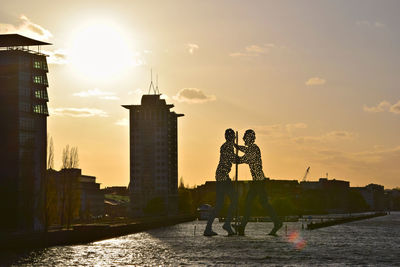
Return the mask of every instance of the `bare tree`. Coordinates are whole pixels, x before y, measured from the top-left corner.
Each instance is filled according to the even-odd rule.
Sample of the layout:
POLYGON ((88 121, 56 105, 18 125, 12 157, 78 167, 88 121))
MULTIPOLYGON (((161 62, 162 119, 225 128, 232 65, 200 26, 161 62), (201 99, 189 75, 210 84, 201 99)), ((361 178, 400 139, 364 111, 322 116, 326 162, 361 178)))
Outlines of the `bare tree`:
POLYGON ((180 180, 178 189, 185 189, 184 180, 183 182, 183 177, 181 177, 180 180))
POLYGON ((67 146, 63 149, 62 160, 62 169, 68 169, 69 167, 69 160, 70 154, 69 145, 65 145, 67 146))
POLYGON ((71 169, 77 168, 79 164, 78 149, 77 147, 70 148, 68 144, 63 150, 62 161, 62 169, 63 173, 62 176, 62 195, 61 222, 62 224, 66 223, 68 229, 75 215, 79 210, 80 198, 79 189, 79 185, 78 176, 76 176, 76 172, 72 171, 71 169))
POLYGON ((70 167, 73 168, 77 168, 79 166, 79 162, 78 149, 77 147, 72 147, 70 151, 69 162, 70 167))
POLYGON ((47 169, 53 169, 54 167, 54 150, 53 139, 54 138, 50 137, 50 142, 48 148, 48 156, 47 169))
POLYGON ((48 134, 47 139, 48 158, 47 163, 47 169, 46 173, 44 177, 44 207, 43 205, 44 211, 44 223, 45 229, 47 232, 49 225, 53 222, 57 212, 56 208, 57 208, 56 190, 53 172, 54 164, 54 150, 53 139, 48 134), (49 141, 50 138, 50 143, 49 141))
POLYGON ((68 144, 63 150, 62 161, 62 169, 66 169, 77 168, 79 165, 78 147, 72 147, 71 150, 68 144))

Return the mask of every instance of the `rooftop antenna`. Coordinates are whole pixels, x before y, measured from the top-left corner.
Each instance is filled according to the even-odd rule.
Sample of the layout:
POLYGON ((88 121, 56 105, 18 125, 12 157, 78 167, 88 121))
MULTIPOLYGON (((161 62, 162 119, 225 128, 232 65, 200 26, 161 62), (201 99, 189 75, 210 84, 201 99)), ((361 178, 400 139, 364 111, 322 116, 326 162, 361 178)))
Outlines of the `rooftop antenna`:
POLYGON ((156 93, 159 94, 160 94, 158 84, 158 75, 157 73, 156 80, 156 93))
POLYGON ((151 90, 152 90, 154 94, 157 94, 156 87, 155 89, 153 81, 152 68, 151 71, 151 81, 148 92, 149 95, 151 90))
POLYGON ((309 166, 308 168, 307 168, 302 180, 304 182, 306 182, 307 175, 309 174, 310 168, 309 166))

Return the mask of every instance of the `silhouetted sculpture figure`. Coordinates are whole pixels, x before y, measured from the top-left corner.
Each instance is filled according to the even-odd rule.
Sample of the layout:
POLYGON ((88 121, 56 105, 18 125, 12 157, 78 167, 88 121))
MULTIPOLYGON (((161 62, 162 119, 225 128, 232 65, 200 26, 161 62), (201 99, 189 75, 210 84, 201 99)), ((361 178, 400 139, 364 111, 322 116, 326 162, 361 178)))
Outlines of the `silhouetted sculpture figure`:
POLYGON ((210 214, 205 231, 204 232, 204 236, 211 236, 218 235, 212 229, 212 224, 215 218, 218 214, 222 207, 224 200, 226 194, 230 199, 230 204, 225 222, 222 228, 227 231, 229 235, 235 235, 231 227, 231 223, 233 212, 236 207, 237 203, 237 197, 231 180, 229 176, 233 163, 237 163, 238 159, 234 152, 234 146, 235 134, 232 129, 227 129, 225 132, 225 136, 226 142, 221 146, 220 151, 220 158, 218 166, 216 172, 216 204, 214 209, 210 214))
POLYGON ((242 157, 239 158, 239 163, 246 163, 249 165, 251 173, 253 180, 250 185, 250 188, 247 194, 245 204, 245 213, 240 225, 237 226, 237 231, 239 235, 244 235, 244 231, 250 215, 251 209, 251 205, 255 197, 258 196, 260 203, 263 207, 268 213, 274 223, 274 227, 268 235, 276 235, 276 233, 282 226, 282 222, 277 215, 275 211, 268 201, 268 197, 265 188, 265 181, 266 179, 262 167, 261 153, 259 147, 255 143, 255 132, 250 129, 245 132, 243 137, 244 143, 245 141, 245 146, 239 146, 235 144, 234 145, 236 148, 245 153, 242 157))

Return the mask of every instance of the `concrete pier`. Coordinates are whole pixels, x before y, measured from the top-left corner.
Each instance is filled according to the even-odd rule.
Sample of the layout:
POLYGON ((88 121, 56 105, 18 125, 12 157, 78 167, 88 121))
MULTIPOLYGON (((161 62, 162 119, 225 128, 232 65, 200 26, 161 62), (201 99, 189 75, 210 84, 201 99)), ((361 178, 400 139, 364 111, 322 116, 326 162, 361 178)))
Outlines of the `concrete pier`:
POLYGON ((312 230, 336 225, 355 221, 373 218, 375 217, 384 216, 388 214, 385 212, 376 212, 378 213, 364 215, 354 216, 347 216, 349 217, 335 219, 321 222, 320 223, 316 223, 310 222, 312 223, 307 224, 307 230, 312 230))

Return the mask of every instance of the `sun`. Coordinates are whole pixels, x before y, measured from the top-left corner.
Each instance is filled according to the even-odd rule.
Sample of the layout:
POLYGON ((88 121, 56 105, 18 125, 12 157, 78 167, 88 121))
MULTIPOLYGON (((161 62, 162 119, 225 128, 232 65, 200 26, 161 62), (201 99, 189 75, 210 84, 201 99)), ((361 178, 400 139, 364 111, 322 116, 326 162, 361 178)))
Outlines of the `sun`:
POLYGON ((69 52, 69 60, 74 70, 88 79, 103 80, 107 80, 115 78, 125 71, 130 67, 134 65, 133 48, 120 27, 111 21, 91 21, 86 23, 76 30, 73 36, 72 46, 69 52))

